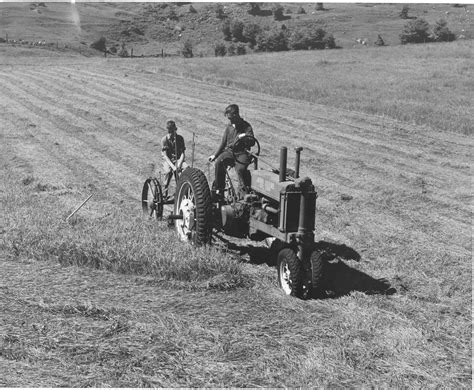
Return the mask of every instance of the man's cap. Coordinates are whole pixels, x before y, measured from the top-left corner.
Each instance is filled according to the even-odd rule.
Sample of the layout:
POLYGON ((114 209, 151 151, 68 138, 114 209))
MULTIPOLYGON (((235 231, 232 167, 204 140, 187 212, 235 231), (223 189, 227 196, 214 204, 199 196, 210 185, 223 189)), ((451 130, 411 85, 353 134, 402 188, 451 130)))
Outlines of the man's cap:
POLYGON ((224 112, 225 117, 226 116, 230 114, 235 115, 239 115, 239 108, 237 104, 232 104, 228 106, 227 106, 224 112))
POLYGON ((175 121, 171 120, 168 120, 166 123, 166 129, 169 130, 176 130, 177 128, 176 123, 175 125, 175 121))

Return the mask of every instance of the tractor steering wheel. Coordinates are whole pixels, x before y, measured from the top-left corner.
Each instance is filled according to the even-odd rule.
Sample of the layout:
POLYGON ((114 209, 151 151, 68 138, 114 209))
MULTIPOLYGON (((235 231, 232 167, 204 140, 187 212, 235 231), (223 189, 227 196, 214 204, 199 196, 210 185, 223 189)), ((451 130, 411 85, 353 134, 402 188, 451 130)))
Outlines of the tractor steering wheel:
POLYGON ((232 147, 232 151, 234 159, 238 162, 243 165, 249 165, 256 160, 260 153, 260 145, 258 141, 254 136, 246 135, 240 138, 237 138, 232 147), (238 158, 244 153, 250 157, 250 161, 243 161, 238 158), (250 147, 246 147, 246 144, 251 144, 253 143, 256 148, 256 152, 250 152, 250 147), (236 153, 236 149, 238 150, 236 153))

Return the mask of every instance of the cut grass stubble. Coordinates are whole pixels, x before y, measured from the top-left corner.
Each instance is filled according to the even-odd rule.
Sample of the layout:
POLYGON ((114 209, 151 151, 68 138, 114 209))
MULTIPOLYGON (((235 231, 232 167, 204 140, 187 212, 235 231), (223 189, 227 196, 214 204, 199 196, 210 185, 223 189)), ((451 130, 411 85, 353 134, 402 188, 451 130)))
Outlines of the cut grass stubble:
POLYGON ((179 242, 173 230, 167 228, 166 223, 148 219, 140 213, 138 208, 117 208, 107 213, 105 218, 81 218, 81 211, 67 222, 55 206, 53 198, 37 192, 39 183, 35 185, 36 180, 29 177, 20 183, 12 182, 9 188, 8 202, 19 206, 6 212, 7 225, 12 226, 2 237, 2 246, 11 256, 42 260, 54 259, 64 266, 84 266, 126 274, 145 275, 164 282, 172 282, 185 288, 201 288, 206 287, 229 289, 251 285, 251 281, 243 275, 242 268, 238 261, 213 248, 194 248, 179 242))

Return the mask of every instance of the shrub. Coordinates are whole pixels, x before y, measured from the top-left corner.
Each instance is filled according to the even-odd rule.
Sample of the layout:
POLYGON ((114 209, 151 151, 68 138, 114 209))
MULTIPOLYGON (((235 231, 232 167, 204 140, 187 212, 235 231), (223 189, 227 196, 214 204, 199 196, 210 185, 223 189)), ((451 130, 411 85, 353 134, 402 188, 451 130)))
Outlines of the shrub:
POLYGON ((245 25, 242 33, 245 40, 245 41, 249 42, 251 48, 253 48, 256 44, 256 38, 259 33, 261 33, 261 29, 260 26, 254 23, 250 23, 245 25))
POLYGON ((125 43, 122 42, 121 47, 119 52, 118 50, 118 56, 121 57, 129 57, 129 53, 125 46, 125 43))
POLYGON ((226 15, 223 6, 221 4, 217 4, 215 7, 215 13, 217 18, 222 20, 226 18, 226 15))
POLYGON ((182 51, 182 55, 186 58, 191 58, 194 56, 193 53, 193 46, 191 41, 190 40, 186 40, 183 45, 182 51))
POLYGON ((323 11, 325 10, 324 7, 323 3, 316 3, 316 10, 319 11, 323 11))
POLYGON ((297 10, 296 13, 299 14, 306 14, 306 12, 304 8, 300 6, 297 10))
POLYGON ((246 46, 242 44, 238 44, 237 46, 236 53, 238 55, 245 55, 246 53, 246 46))
POLYGON ((321 49, 325 47, 326 43, 324 40, 326 33, 323 29, 319 28, 315 29, 310 29, 308 28, 304 29, 300 28, 292 31, 289 37, 288 42, 289 49, 296 50, 321 49))
POLYGON ((219 56, 225 56, 227 52, 227 51, 226 47, 224 43, 217 43, 214 48, 214 52, 216 57, 219 56))
POLYGON ((101 37, 90 45, 90 47, 97 50, 104 51, 106 50, 106 39, 105 37, 101 37))
POLYGON ((433 32, 434 40, 441 42, 450 42, 455 40, 456 39, 455 34, 451 32, 447 26, 447 22, 442 19, 437 21, 434 28, 433 27, 433 32))
POLYGON ((378 36, 378 37, 375 43, 376 46, 384 46, 385 44, 384 40, 383 39, 379 33, 378 36))
POLYGON ((284 9, 280 4, 276 4, 273 8, 272 11, 274 16, 274 20, 279 21, 284 20, 284 9))
POLYGON ((325 48, 332 49, 336 48, 336 45, 334 36, 332 34, 328 34, 330 35, 325 36, 324 40, 325 48))
POLYGON ((403 19, 409 19, 408 13, 409 11, 409 7, 408 5, 404 5, 402 8, 401 12, 400 10, 399 16, 403 19))
POLYGON ((404 29, 400 37, 402 44, 413 43, 421 43, 429 41, 429 24, 423 19, 417 19, 407 23, 404 27, 404 29))

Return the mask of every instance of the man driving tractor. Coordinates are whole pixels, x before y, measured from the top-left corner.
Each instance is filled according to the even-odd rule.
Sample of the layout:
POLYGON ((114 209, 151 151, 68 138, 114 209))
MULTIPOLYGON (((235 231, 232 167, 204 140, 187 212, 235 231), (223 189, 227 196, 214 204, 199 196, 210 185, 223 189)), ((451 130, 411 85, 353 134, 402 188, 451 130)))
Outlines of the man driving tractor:
POLYGON ((252 140, 245 140, 238 145, 236 150, 234 145, 237 140, 246 136, 254 136, 252 126, 242 118, 239 113, 239 107, 235 104, 231 104, 225 109, 224 114, 230 122, 225 129, 220 145, 214 154, 208 157, 210 162, 215 161, 215 180, 213 186, 217 200, 223 198, 223 192, 225 185, 225 173, 228 166, 235 167, 239 180, 239 184, 241 192, 247 192, 250 185, 250 172, 246 169, 250 163, 251 158, 244 150, 253 146, 255 142, 252 140), (234 157, 234 153, 238 155, 238 162, 234 157))
POLYGON ((166 124, 167 133, 161 140, 163 163, 163 172, 165 176, 164 189, 164 197, 167 198, 168 194, 168 188, 173 175, 177 175, 180 171, 185 169, 187 165, 185 162, 185 145, 184 138, 180 135, 177 134, 177 126, 173 120, 168 120, 166 124))

